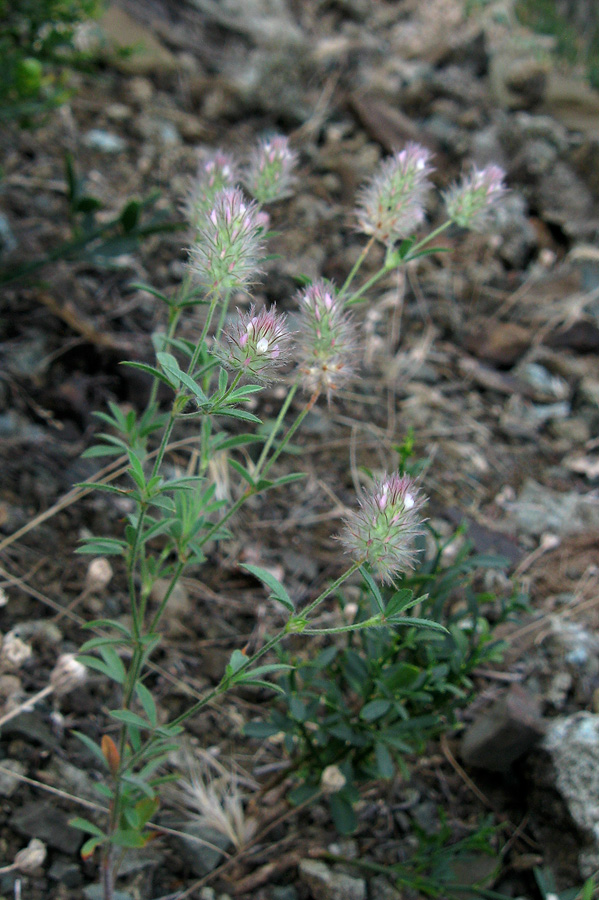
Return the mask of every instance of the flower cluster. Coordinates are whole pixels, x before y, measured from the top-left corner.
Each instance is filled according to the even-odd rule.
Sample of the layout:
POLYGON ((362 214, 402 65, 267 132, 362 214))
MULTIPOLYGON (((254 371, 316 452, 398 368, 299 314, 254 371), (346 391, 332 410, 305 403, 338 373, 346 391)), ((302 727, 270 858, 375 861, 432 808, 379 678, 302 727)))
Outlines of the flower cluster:
POLYGON ((394 473, 375 480, 371 490, 360 501, 360 509, 347 517, 341 539, 347 550, 356 559, 367 563, 383 581, 391 582, 395 573, 411 569, 415 558, 414 539, 423 532, 423 521, 420 512, 425 501, 413 479, 406 475, 394 473))
POLYGON ((357 344, 356 330, 351 317, 347 314, 332 285, 323 280, 319 280, 300 292, 297 298, 300 308, 300 337, 301 367, 306 386, 310 390, 323 389, 329 396, 331 391, 340 387, 353 372, 353 360, 357 344))
POLYGON ((506 193, 504 182, 505 173, 500 167, 491 165, 481 170, 474 168, 470 175, 463 177, 461 181, 451 187, 444 195, 445 204, 449 218, 457 225, 472 230, 483 230, 488 224, 490 211, 493 207, 506 193))
POLYGON ((188 221, 194 228, 198 229, 205 215, 211 212, 217 194, 224 189, 233 187, 238 179, 237 166, 231 155, 219 151, 215 151, 199 165, 198 174, 191 185, 183 203, 183 211, 188 221))
POLYGON ((385 244, 390 245, 413 234, 424 218, 426 196, 432 186, 428 178, 433 169, 429 164, 430 154, 427 149, 415 143, 408 143, 405 148, 384 161, 369 183, 364 186, 359 193, 357 215, 360 229, 385 244))
POLYGON ((272 371, 286 362, 285 352, 289 345, 290 334, 286 327, 286 316, 277 314, 274 307, 270 309, 262 309, 256 314, 253 305, 247 314, 239 311, 236 322, 225 330, 224 335, 228 343, 227 351, 221 354, 223 362, 230 370, 250 375, 260 383, 268 383, 272 371))
POLYGON ((276 136, 270 139, 262 141, 254 151, 244 174, 244 183, 251 195, 260 203, 267 203, 280 200, 290 195, 295 181, 294 172, 297 161, 297 154, 289 148, 288 138, 281 136, 276 136))
POLYGON ((227 188, 217 193, 213 207, 209 213, 205 213, 199 218, 197 239, 190 252, 190 266, 200 283, 208 288, 221 293, 247 286, 259 272, 259 260, 263 247, 263 228, 257 204, 246 200, 241 190, 237 188, 227 188))

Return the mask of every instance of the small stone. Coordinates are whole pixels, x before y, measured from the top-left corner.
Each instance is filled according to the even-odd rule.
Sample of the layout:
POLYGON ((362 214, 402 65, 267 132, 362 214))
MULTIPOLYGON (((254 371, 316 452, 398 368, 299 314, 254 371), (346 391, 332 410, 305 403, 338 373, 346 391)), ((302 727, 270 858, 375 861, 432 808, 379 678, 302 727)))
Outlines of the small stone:
POLYGON ((26 767, 20 760, 12 759, 6 759, 1 761, 0 766, 0 796, 5 797, 11 797, 21 782, 18 776, 26 774, 26 767))
POLYGON ((501 368, 509 368, 514 365, 529 347, 533 337, 529 329, 512 322, 499 322, 482 332, 478 331, 466 340, 466 348, 478 358, 501 368))
POLYGON ((299 868, 299 878, 310 890, 314 900, 366 900, 367 894, 367 885, 365 880, 351 876, 333 869, 320 860, 305 859, 300 861, 299 868))
POLYGON ((92 129, 84 135, 84 143, 91 149, 110 154, 115 154, 123 152, 127 149, 127 144, 125 140, 118 135, 101 129, 92 129))
POLYGON ((131 101, 140 105, 145 105, 150 101, 154 93, 154 87, 149 79, 139 76, 135 76, 129 80, 126 86, 127 93, 131 101))
POLYGON ((520 685, 514 684, 507 694, 473 722, 466 731, 462 741, 461 752, 462 758, 467 765, 492 771, 507 772, 512 763, 528 752, 544 733, 544 724, 541 717, 539 701, 520 685))
POLYGON ((388 879, 382 876, 376 876, 370 880, 370 891, 369 895, 372 900, 403 900, 402 895, 398 890, 391 885, 388 879))
POLYGON ((65 887, 74 888, 79 887, 83 881, 83 876, 80 868, 78 864, 66 858, 58 858, 52 864, 48 872, 48 877, 52 880, 64 885, 65 887))
POLYGON ((202 878, 213 870, 221 861, 223 854, 219 848, 226 850, 230 845, 229 838, 209 827, 192 822, 186 825, 186 834, 176 835, 173 839, 177 847, 178 852, 182 860, 187 864, 195 876, 202 878), (207 843, 201 843, 193 838, 198 838, 207 843))
POLYGON ((122 103, 113 103, 106 106, 105 113, 108 119, 117 122, 124 122, 130 119, 132 112, 130 107, 122 103))
POLYGON ((287 885, 283 886, 274 886, 271 891, 271 900, 298 900, 299 895, 296 888, 292 885, 287 885))
MULTIPOLYGON (((83 889, 83 895, 86 900, 104 900, 105 895, 103 885, 97 883, 85 886, 83 889)), ((132 894, 121 890, 114 890, 112 896, 112 900, 133 900, 132 894)))

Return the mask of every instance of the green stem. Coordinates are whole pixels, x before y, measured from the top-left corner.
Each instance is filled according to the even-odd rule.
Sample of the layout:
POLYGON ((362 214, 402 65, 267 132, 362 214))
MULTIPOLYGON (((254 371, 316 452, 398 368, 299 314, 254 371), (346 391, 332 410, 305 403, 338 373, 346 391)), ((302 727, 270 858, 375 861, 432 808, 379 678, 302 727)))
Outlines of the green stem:
POLYGON ((320 395, 320 388, 317 388, 304 408, 299 414, 295 421, 290 427, 283 438, 279 446, 270 459, 263 467, 261 475, 265 475, 270 469, 300 426, 306 416, 312 408, 320 395))
POLYGON ((338 298, 341 299, 347 292, 354 278, 361 266, 374 243, 375 237, 371 236, 367 243, 361 252, 345 281, 338 294, 338 298))
MULTIPOLYGON (((225 676, 219 684, 203 698, 168 724, 175 727, 193 716, 214 699, 227 690, 234 683, 240 671, 246 671, 278 644, 290 633, 302 633, 286 626, 266 642, 261 649, 248 658, 246 665, 231 676, 225 676)), ((295 618, 306 617, 342 584, 358 570, 363 561, 355 563, 343 574, 330 585, 295 618)))
POLYGON ((299 381, 296 381, 291 387, 280 410, 270 434, 266 442, 263 447, 255 469, 256 474, 259 475, 274 441, 277 433, 282 423, 296 393, 299 386, 299 381))
POLYGON ((196 366, 211 324, 219 297, 218 294, 214 294, 211 300, 206 320, 203 327, 202 332, 195 348, 187 373, 192 376, 196 366))
POLYGON ((359 623, 336 627, 320 629, 304 629, 301 633, 305 635, 318 635, 342 633, 360 630, 382 624, 380 616, 374 616, 359 623))
POLYGON ((363 295, 383 277, 391 271, 395 266, 384 265, 381 269, 359 288, 357 292, 352 295, 350 299, 346 301, 346 305, 352 305, 358 301, 363 295))
POLYGON ((412 257, 423 247, 453 224, 452 220, 448 220, 435 229, 427 236, 412 246, 403 262, 409 262, 412 257))
POLYGON ((163 614, 169 599, 185 567, 185 562, 179 561, 166 591, 162 601, 151 622, 148 633, 153 634, 163 614))

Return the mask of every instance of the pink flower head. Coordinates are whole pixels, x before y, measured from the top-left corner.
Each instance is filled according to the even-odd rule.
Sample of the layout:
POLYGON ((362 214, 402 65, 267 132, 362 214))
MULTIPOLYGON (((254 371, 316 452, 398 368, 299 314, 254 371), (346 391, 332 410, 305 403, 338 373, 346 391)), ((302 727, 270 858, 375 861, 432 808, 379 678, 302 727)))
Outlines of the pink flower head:
POLYGON ((231 370, 249 375, 261 383, 267 383, 271 380, 270 373, 287 361, 287 352, 291 334, 286 327, 286 316, 277 314, 274 307, 267 309, 263 308, 256 314, 253 305, 247 313, 239 312, 234 324, 227 328, 224 334, 229 346, 220 354, 224 365, 231 370))
POLYGON ((408 143, 405 148, 382 162, 377 173, 373 177, 359 192, 357 213, 360 230, 387 245, 392 245, 398 241, 411 236, 424 219, 424 208, 427 195, 432 186, 428 178, 433 169, 429 164, 430 154, 427 149, 415 143, 408 143))
POLYGON ((471 174, 463 177, 460 182, 456 183, 444 194, 444 198, 448 215, 451 220, 461 227, 478 231, 485 230, 489 223, 489 212, 506 193, 506 188, 504 182, 505 173, 500 167, 492 165, 481 170, 473 168, 471 174))
POLYGON ((191 184, 183 203, 183 211, 192 227, 198 228, 205 214, 211 211, 217 194, 224 189, 233 187, 238 179, 238 168, 232 156, 217 150, 200 162, 197 176, 191 184))
POLYGON ((357 340, 356 330, 351 318, 344 310, 343 304, 338 298, 334 286, 322 279, 299 292, 296 298, 300 308, 300 336, 301 366, 307 389, 312 391, 321 388, 330 396, 331 391, 337 389, 349 378, 353 371, 357 340))
POLYGON ((347 550, 356 559, 367 563, 383 581, 391 582, 395 574, 412 568, 416 554, 413 546, 414 538, 424 533, 423 520, 420 513, 425 501, 412 477, 395 473, 375 480, 371 489, 360 501, 360 509, 347 516, 341 539, 347 550))
POLYGON ((251 195, 260 203, 269 203, 285 198, 291 194, 295 181, 294 169, 297 163, 297 155, 289 146, 288 138, 281 136, 276 136, 269 139, 263 140, 254 151, 244 174, 244 183, 251 195))
POLYGON ((262 231, 257 204, 246 200, 241 190, 237 188, 228 188, 217 192, 211 211, 203 214, 199 223, 196 242, 190 251, 190 266, 200 282, 208 288, 222 293, 234 289, 240 289, 250 284, 259 271, 259 260, 263 248, 262 231))

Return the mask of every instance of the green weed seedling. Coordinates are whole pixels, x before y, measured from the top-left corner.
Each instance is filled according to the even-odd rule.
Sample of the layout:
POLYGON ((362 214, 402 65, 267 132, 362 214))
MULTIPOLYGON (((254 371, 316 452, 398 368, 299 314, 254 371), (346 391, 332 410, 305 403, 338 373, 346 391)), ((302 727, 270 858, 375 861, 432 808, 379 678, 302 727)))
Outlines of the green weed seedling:
MULTIPOLYGON (((197 573, 207 562, 210 543, 227 538, 232 517, 251 498, 276 489, 282 491, 303 473, 276 474, 275 465, 319 397, 329 398, 354 376, 360 330, 350 311, 386 274, 436 250, 430 242, 448 227, 488 228, 490 210, 504 194, 503 173, 496 166, 473 171, 445 193, 446 221, 424 238, 413 237, 424 222, 431 168, 429 151, 413 143, 386 160, 358 198, 357 219, 368 240, 341 289, 323 280, 305 284, 297 294, 298 332, 290 334, 286 320, 275 308, 228 310, 235 293, 248 291, 262 269, 269 221, 263 206, 286 197, 294 187, 296 155, 282 136, 262 141, 243 167, 221 152, 203 161, 185 205, 192 240, 188 267, 180 287, 170 294, 142 285, 165 309, 165 329, 154 336, 155 357, 147 362, 126 362, 149 378, 151 389, 145 410, 124 410, 112 402, 99 416, 103 429, 87 457, 115 457, 115 471, 125 462, 122 478, 81 485, 113 495, 127 511, 122 532, 86 539, 80 552, 115 559, 127 582, 124 616, 98 619, 86 625, 93 635, 80 649, 79 662, 113 682, 115 702, 101 733, 78 735, 107 774, 97 789, 107 810, 103 816, 73 820, 87 836, 82 852, 86 858, 100 852, 104 900, 113 900, 120 860, 127 849, 144 847, 155 833, 163 783, 172 776, 165 768, 188 719, 235 685, 253 685, 289 695, 291 731, 304 729, 312 713, 311 678, 325 674, 328 708, 318 727, 339 746, 349 743, 353 752, 330 757, 348 784, 331 794, 331 807, 338 826, 347 831, 353 821, 353 784, 369 771, 390 775, 394 759, 438 728, 463 692, 474 660, 488 659, 487 632, 479 613, 454 620, 441 610, 441 579, 420 566, 413 582, 402 574, 413 569, 424 533, 422 485, 405 471, 373 475, 355 510, 346 513, 340 539, 348 558, 338 578, 298 609, 284 585, 259 566, 248 567, 286 614, 286 621, 250 655, 241 647, 235 648, 217 685, 169 722, 153 696, 152 660, 160 641, 165 609, 182 574, 197 573), (314 615, 321 604, 359 571, 365 588, 360 611, 355 620, 327 630, 319 627, 314 615), (267 658, 289 635, 315 635, 332 643, 318 663, 291 674, 295 661, 267 658), (284 376, 288 389, 275 419, 267 430, 249 405, 267 384, 284 376), (168 465, 171 444, 182 425, 197 443, 194 468, 185 475, 168 465), (382 268, 356 289, 352 284, 375 241, 387 248, 382 268), (217 454, 225 454, 232 482, 231 500, 220 497, 209 466, 217 454), (338 707, 349 690, 356 699, 355 716, 345 717, 338 707), (193 340, 180 335, 179 326, 185 315, 198 324, 193 340), (436 635, 434 666, 423 633, 436 635), (159 601, 153 600, 153 588, 160 579, 168 584, 159 601), (158 401, 159 384, 171 398, 163 408, 158 401), (432 697, 435 713, 423 711, 432 697), (398 667, 393 655, 406 654, 398 667), (347 642, 335 649, 339 636, 347 642)), ((71 197, 80 215, 91 217, 96 210, 68 172, 71 197)), ((128 236, 138 227, 140 207, 127 204, 115 225, 128 236)), ((317 756, 305 781, 310 788, 311 772, 323 775, 324 751, 305 743, 317 756)))
POLYGON ((398 768, 407 775, 407 757, 422 750, 428 740, 456 727, 456 711, 468 704, 473 697, 472 671, 501 659, 503 645, 493 637, 494 628, 523 606, 523 599, 515 589, 507 600, 476 590, 476 583, 484 569, 505 569, 508 564, 504 558, 475 553, 467 540, 447 562, 447 552, 453 542, 463 539, 461 530, 445 541, 428 525, 428 543, 423 534, 417 541, 422 551, 415 572, 399 575, 393 588, 379 587, 364 569, 361 599, 355 612, 340 591, 337 596, 342 609, 353 618, 353 627, 337 637, 330 632, 329 642, 311 659, 298 659, 287 652, 279 653, 279 661, 293 666, 278 679, 282 693, 265 720, 248 723, 246 734, 263 738, 281 733, 299 785, 290 793, 291 802, 300 803, 325 792, 335 824, 341 833, 351 833, 357 825, 353 805, 359 797, 358 785, 373 779, 393 777, 398 768), (362 629, 381 608, 385 612, 377 628, 362 629), (484 615, 487 608, 493 611, 493 623, 484 615))

